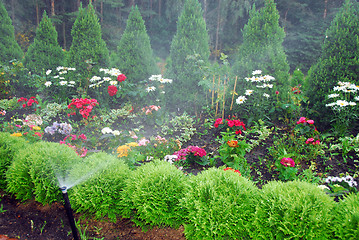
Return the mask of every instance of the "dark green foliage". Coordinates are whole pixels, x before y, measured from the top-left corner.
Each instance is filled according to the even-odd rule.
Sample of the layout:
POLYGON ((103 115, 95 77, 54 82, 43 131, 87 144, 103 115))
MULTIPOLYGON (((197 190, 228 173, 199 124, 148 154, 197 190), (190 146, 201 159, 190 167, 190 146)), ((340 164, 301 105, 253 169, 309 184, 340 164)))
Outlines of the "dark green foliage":
POLYGON ((174 80, 170 90, 167 95, 169 97, 168 101, 173 104, 182 109, 186 109, 193 112, 193 107, 199 104, 203 104, 204 91, 198 85, 199 81, 203 79, 203 75, 200 68, 208 65, 209 52, 209 40, 205 22, 202 15, 201 4, 196 0, 186 0, 183 10, 177 22, 177 30, 171 44, 170 57, 170 61, 168 64, 168 76, 174 80))
POLYGON ((273 0, 266 0, 265 6, 257 11, 255 7, 252 9, 248 23, 243 27, 243 43, 240 48, 238 54, 238 59, 233 67, 233 72, 240 77, 248 77, 255 70, 261 70, 265 73, 275 77, 277 88, 282 90, 284 86, 288 85, 287 81, 289 77, 289 66, 287 62, 285 53, 282 44, 285 36, 285 32, 279 25, 279 14, 276 8, 276 5, 273 0))
POLYGON ((117 47, 117 51, 111 58, 112 63, 113 67, 118 68, 121 72, 125 74, 130 82, 135 83, 148 79, 151 75, 156 73, 156 63, 154 58, 152 49, 150 44, 150 40, 147 34, 145 25, 137 6, 132 8, 128 18, 126 28, 117 47))
POLYGON ((185 211, 179 204, 180 199, 184 196, 186 189, 185 185, 186 181, 185 175, 173 165, 165 161, 155 160, 140 167, 134 171, 131 177, 127 180, 127 184, 123 192, 121 193, 122 197, 121 203, 122 207, 122 216, 126 218, 133 217, 132 219, 138 226, 145 227, 146 225, 153 226, 163 226, 178 227, 183 224, 183 220, 186 215, 185 211))
POLYGON ((77 17, 71 31, 72 38, 73 38, 71 47, 67 55, 67 66, 76 68, 77 72, 81 74, 82 79, 72 79, 75 81, 82 81, 76 84, 87 90, 89 84, 88 79, 97 74, 100 67, 107 68, 109 63, 109 53, 106 44, 101 37, 101 28, 93 7, 90 3, 89 6, 85 9, 81 6, 77 17))
POLYGON ((307 96, 309 97, 311 110, 313 110, 312 118, 316 119, 322 123, 322 125, 327 125, 331 121, 330 117, 333 116, 330 108, 325 107, 325 99, 329 92, 339 81, 344 82, 350 82, 357 85, 359 84, 359 3, 347 0, 331 24, 326 33, 326 37, 323 45, 322 46, 322 53, 320 58, 316 64, 312 66, 308 74, 307 96))
POLYGON ((76 186, 71 190, 69 192, 72 203, 72 207, 79 212, 94 214, 99 219, 106 216, 115 221, 119 214, 120 193, 123 189, 126 181, 130 173, 128 166, 122 161, 111 155, 104 153, 96 153, 85 159, 76 165, 74 166, 74 170, 72 173, 75 177, 79 178, 82 176, 89 176, 89 180, 76 186))
POLYGON ((261 193, 261 199, 257 205, 253 222, 250 231, 251 239, 332 239, 331 234, 332 228, 336 225, 332 225, 333 213, 335 203, 331 197, 315 185, 311 183, 296 181, 290 182, 271 182, 263 186, 261 193))
POLYGON ((9 192, 15 195, 17 199, 23 201, 31 199, 35 196, 35 200, 43 204, 51 203, 55 201, 60 201, 62 198, 61 192, 58 186, 59 182, 56 176, 67 176, 71 168, 75 163, 80 161, 80 158, 73 149, 65 145, 60 145, 59 143, 45 142, 40 142, 28 146, 18 151, 14 157, 14 160, 6 173, 7 189, 9 192))
POLYGON ((42 73, 49 69, 54 69, 59 66, 63 66, 64 60, 64 54, 62 49, 59 45, 57 39, 58 34, 52 22, 48 17, 45 11, 43 17, 38 27, 36 32, 36 36, 33 43, 29 47, 27 51, 23 62, 26 67, 33 72, 38 73, 42 73))
POLYGON ((191 177, 190 184, 190 188, 186 193, 181 203, 182 207, 187 209, 186 222, 184 226, 184 232, 187 239, 245 239, 249 234, 247 230, 248 226, 252 223, 252 218, 255 207, 259 200, 258 197, 259 192, 252 182, 241 176, 236 172, 230 170, 226 171, 222 169, 212 168, 202 172, 199 175, 191 177))
POLYGON ((5 175, 7 170, 13 161, 14 159, 14 155, 21 149, 25 147, 26 143, 24 139, 25 138, 20 137, 10 136, 10 134, 6 132, 0 132, 0 189, 5 189, 6 187, 5 175))
POLYGON ((0 1, 0 52, 1 54, 0 63, 3 63, 8 64, 8 62, 14 59, 21 60, 23 56, 23 52, 18 44, 15 39, 14 26, 13 28, 12 22, 5 8, 4 4, 0 1))
POLYGON ((352 240, 359 239, 359 195, 355 194, 351 194, 347 196, 342 200, 341 200, 337 208, 334 221, 332 223, 335 228, 333 228, 335 235, 338 239, 352 240))

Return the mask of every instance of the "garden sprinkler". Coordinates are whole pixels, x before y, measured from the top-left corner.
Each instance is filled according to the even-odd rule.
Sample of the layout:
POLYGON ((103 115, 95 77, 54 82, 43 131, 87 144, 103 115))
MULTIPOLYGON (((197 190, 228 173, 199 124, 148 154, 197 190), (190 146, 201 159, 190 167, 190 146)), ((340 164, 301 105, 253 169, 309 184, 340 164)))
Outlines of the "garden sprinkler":
POLYGON ((64 204, 69 221, 72 231, 74 240, 79 240, 78 233, 74 219, 72 210, 68 196, 67 192, 67 188, 66 186, 62 186, 60 189, 62 192, 65 203, 64 204))

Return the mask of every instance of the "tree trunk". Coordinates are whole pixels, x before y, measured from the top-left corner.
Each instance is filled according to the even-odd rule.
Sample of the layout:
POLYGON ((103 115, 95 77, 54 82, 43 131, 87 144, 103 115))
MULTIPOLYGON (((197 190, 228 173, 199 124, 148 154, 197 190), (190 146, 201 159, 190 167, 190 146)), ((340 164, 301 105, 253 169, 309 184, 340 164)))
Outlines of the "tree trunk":
POLYGON ((55 16, 55 0, 51 0, 51 16, 55 16))
MULTIPOLYGON (((63 19, 62 22, 62 27, 63 43, 63 49, 67 50, 66 49, 66 24, 65 19, 63 19)), ((65 9, 64 2, 62 2, 61 7, 62 14, 65 14, 65 9)))
POLYGON ((160 19, 161 17, 161 13, 162 5, 162 1, 160 0, 158 2, 158 12, 160 19))
POLYGON ((203 17, 206 23, 207 6, 207 0, 204 0, 203 2, 204 8, 203 17))
POLYGON ((328 0, 325 0, 325 1, 324 5, 325 3, 324 9, 323 18, 325 19, 327 15, 327 10, 328 0))
POLYGON ((219 32, 221 21, 221 0, 218 0, 217 18, 217 20, 216 34, 215 39, 215 62, 217 59, 217 55, 219 43, 219 32))
POLYGON ((40 22, 39 17, 40 19, 39 14, 39 6, 37 0, 36 2, 36 7, 35 5, 36 9, 36 19, 37 27, 39 24, 39 20, 40 22))
POLYGON ((103 19, 103 0, 101 0, 100 5, 100 16, 101 14, 100 21, 102 25, 103 19))

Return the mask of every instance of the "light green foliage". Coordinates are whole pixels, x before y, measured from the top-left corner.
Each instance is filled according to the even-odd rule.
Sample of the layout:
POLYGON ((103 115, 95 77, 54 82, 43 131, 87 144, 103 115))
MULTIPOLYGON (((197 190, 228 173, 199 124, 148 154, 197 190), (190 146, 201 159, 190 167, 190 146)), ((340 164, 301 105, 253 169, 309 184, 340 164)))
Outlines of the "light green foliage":
POLYGON ((335 228, 333 228, 335 235, 338 239, 354 240, 359 238, 359 194, 351 194, 340 201, 338 206, 336 210, 335 218, 332 223, 335 228))
POLYGON ((62 198, 58 185, 58 181, 55 175, 62 176, 67 176, 73 164, 81 160, 74 150, 66 145, 61 145, 58 143, 44 142, 40 142, 28 146, 18 151, 14 157, 14 159, 6 174, 7 186, 7 190, 11 193, 15 195, 17 199, 23 201, 31 199, 35 196, 35 200, 43 204, 51 203, 55 201, 60 201, 62 198))
POLYGON ((208 59, 210 54, 209 47, 209 39, 200 3, 196 0, 186 0, 181 14, 177 22, 177 31, 171 43, 170 56, 170 61, 168 64, 168 74, 173 80, 173 84, 169 87, 171 88, 168 95, 167 101, 178 107, 187 111, 197 110, 195 108, 203 105, 204 101, 204 91, 197 84, 202 80, 203 76, 198 66, 208 66, 208 59), (198 56, 195 58, 190 56, 198 56))
POLYGON ((141 227, 145 227, 146 225, 155 226, 162 226, 179 227, 183 222, 184 218, 187 214, 183 208, 179 206, 179 202, 187 190, 185 186, 186 178, 184 174, 174 166, 167 162, 155 160, 136 169, 128 180, 124 190, 121 194, 122 196, 121 206, 122 204, 122 216, 126 218, 131 217, 134 222, 141 227))
POLYGON ((349 0, 347 0, 335 18, 326 32, 326 37, 322 46, 322 52, 321 56, 316 64, 312 66, 308 74, 307 96, 309 97, 311 110, 315 110, 312 113, 312 117, 317 119, 323 124, 328 126, 333 116, 331 108, 325 107, 325 100, 329 92, 339 81, 344 82, 351 82, 358 86, 359 62, 359 3, 349 0))
POLYGON ((0 132, 0 189, 5 189, 6 187, 5 175, 7 170, 11 164, 14 160, 14 156, 20 149, 24 148, 26 144, 24 139, 20 137, 18 137, 10 136, 10 134, 6 132, 0 132))
POLYGON ((333 214, 335 203, 332 198, 327 195, 315 185, 305 182, 293 181, 291 182, 271 182, 263 186, 261 193, 261 199, 257 204, 254 219, 251 226, 250 235, 252 239, 332 239, 331 234, 332 229, 335 225, 332 224, 333 214))
POLYGON ((181 202, 181 206, 187 210, 186 221, 184 225, 184 232, 187 239, 246 239, 249 234, 247 230, 252 221, 252 216, 258 200, 258 189, 248 180, 237 173, 229 170, 225 171, 222 169, 212 168, 202 172, 198 175, 190 178, 190 189, 186 192, 185 196, 181 202))
POLYGON ((118 68, 128 77, 128 81, 135 84, 148 78, 152 74, 156 73, 156 64, 149 38, 147 34, 145 25, 140 12, 137 6, 132 8, 127 21, 126 28, 117 47, 117 52, 111 56, 111 63, 114 67, 118 68))
POLYGON ((44 72, 49 69, 54 69, 58 66, 62 66, 65 59, 63 58, 65 57, 62 49, 58 43, 57 38, 57 34, 56 29, 53 25, 51 19, 49 19, 45 11, 43 15, 42 19, 36 31, 36 36, 33 43, 29 47, 27 51, 23 62, 26 67, 33 72, 39 74, 44 72))
POLYGON ((358 133, 356 137, 350 136, 342 137, 338 139, 338 142, 330 144, 330 146, 329 151, 333 152, 337 152, 337 151, 341 152, 344 162, 346 162, 348 157, 351 158, 353 157, 349 155, 350 152, 355 153, 358 158, 359 156, 359 135, 358 133))
POLYGON ((75 165, 71 173, 74 178, 88 177, 88 180, 83 183, 76 186, 71 190, 69 192, 72 203, 72 207, 78 212, 90 214, 94 214, 96 218, 100 219, 106 216, 113 221, 116 221, 116 217, 118 217, 120 209, 119 210, 120 193, 123 189, 126 181, 130 173, 129 169, 123 161, 118 159, 112 155, 100 152, 92 155, 84 159, 75 165))
POLYGON ((245 131, 243 135, 238 135, 239 140, 240 139, 245 139, 248 145, 248 148, 251 150, 256 147, 262 145, 269 137, 272 133, 274 129, 274 127, 272 127, 266 126, 264 121, 260 119, 259 118, 258 122, 252 122, 255 124, 245 131))
POLYGON ((10 61, 14 59, 21 60, 23 56, 23 52, 18 44, 15 39, 14 27, 13 27, 11 18, 9 17, 8 13, 5 8, 4 4, 0 0, 0 30, 1 34, 0 39, 0 52, 1 54, 0 63, 6 64, 10 61))
POLYGON ((235 74, 242 77, 246 77, 250 75, 253 70, 262 70, 263 72, 270 73, 276 80, 276 85, 278 89, 282 89, 286 87, 289 76, 289 66, 287 62, 285 53, 282 45, 285 35, 284 29, 279 26, 279 14, 276 8, 276 5, 273 0, 266 0, 265 6, 257 11, 255 7, 251 10, 250 17, 247 24, 243 29, 243 43, 240 47, 238 54, 238 58, 233 68, 234 75, 235 74))
POLYGON ((67 105, 66 103, 60 104, 59 104, 55 102, 51 103, 48 103, 44 109, 41 109, 40 113, 40 117, 41 115, 43 121, 49 124, 51 123, 52 119, 53 119, 59 114, 63 112, 67 109, 67 105))
POLYGON ((10 99, 1 99, 0 102, 0 110, 4 110, 8 111, 15 110, 19 105, 17 101, 19 99, 16 97, 14 97, 10 99))
POLYGON ((163 126, 161 131, 162 135, 171 136, 177 139, 182 142, 185 142, 191 139, 191 138, 194 134, 196 130, 194 126, 194 122, 193 118, 188 115, 187 113, 183 113, 183 114, 179 116, 175 116, 175 117, 171 119, 168 126, 163 126))

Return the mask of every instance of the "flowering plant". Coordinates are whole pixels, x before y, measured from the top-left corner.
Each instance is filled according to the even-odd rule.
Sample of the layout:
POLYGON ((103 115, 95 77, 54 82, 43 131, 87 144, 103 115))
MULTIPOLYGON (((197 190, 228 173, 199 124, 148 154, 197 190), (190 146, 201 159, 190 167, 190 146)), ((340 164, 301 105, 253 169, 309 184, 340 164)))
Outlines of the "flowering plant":
POLYGON ((329 176, 325 179, 324 179, 326 186, 327 187, 323 187, 326 192, 331 196, 338 197, 342 197, 347 194, 352 193, 356 193, 358 192, 357 188, 358 184, 357 183, 352 176, 348 175, 347 176, 341 177, 337 177, 329 176))
POLYGON ((235 172, 239 174, 239 176, 242 176, 240 171, 238 170, 233 169, 233 168, 228 167, 224 169, 224 171, 228 171, 229 170, 235 172))
POLYGON ((285 156, 281 158, 276 160, 275 166, 277 167, 276 170, 277 171, 279 172, 278 178, 281 180, 294 180, 298 170, 295 166, 296 165, 293 159, 288 156, 290 156, 289 154, 285 154, 285 156))
POLYGON ((39 103, 36 97, 33 96, 28 99, 24 97, 20 97, 18 100, 18 104, 19 102, 22 106, 22 108, 25 108, 30 107, 34 108, 35 112, 37 110, 38 106, 37 106, 39 103))
POLYGON ((18 119, 13 122, 14 126, 9 126, 9 128, 13 130, 10 131, 13 132, 10 136, 19 137, 24 137, 27 141, 32 142, 36 142, 42 139, 43 133, 40 127, 36 125, 30 124, 32 123, 28 121, 30 120, 24 120, 18 119))
POLYGON ((202 166, 209 164, 208 159, 205 158, 206 154, 207 154, 205 150, 204 149, 197 146, 188 146, 188 147, 175 152, 172 154, 177 156, 177 159, 175 160, 175 164, 187 167, 194 164, 204 165, 202 166))
MULTIPOLYGON (((235 118, 237 117, 234 116, 229 116, 228 119, 225 120, 227 124, 227 125, 231 130, 231 131, 236 133, 234 134, 242 134, 242 130, 246 130, 245 124, 241 121, 235 118)), ((216 128, 224 128, 225 126, 224 122, 222 118, 217 118, 214 124, 215 129, 216 128)), ((228 128, 227 130, 229 130, 228 128)))
POLYGON ((63 139, 63 135, 68 136, 66 135, 70 135, 72 131, 72 127, 71 124, 67 123, 61 123, 55 122, 51 125, 53 126, 47 126, 44 130, 44 137, 45 137, 50 141, 59 141, 59 139, 63 139))
POLYGON ((166 79, 161 75, 152 75, 145 84, 145 90, 147 94, 148 97, 150 97, 150 101, 158 103, 163 103, 165 98, 166 89, 166 85, 170 84, 172 83, 172 79, 166 79))
MULTIPOLYGON (((91 112, 94 106, 99 105, 96 99, 92 99, 82 98, 81 99, 77 98, 76 99, 72 99, 71 103, 68 105, 68 109, 72 109, 75 108, 75 110, 77 109, 84 119, 88 119, 89 115, 91 112)), ((76 115, 76 110, 75 112, 69 113, 68 116, 72 115, 76 115)))
POLYGON ((65 144, 76 151, 77 154, 81 157, 85 157, 88 151, 86 147, 85 147, 87 139, 86 135, 84 134, 74 135, 76 134, 68 134, 61 142, 60 140, 60 144, 65 144))

